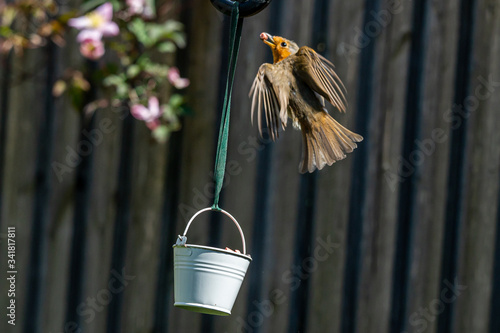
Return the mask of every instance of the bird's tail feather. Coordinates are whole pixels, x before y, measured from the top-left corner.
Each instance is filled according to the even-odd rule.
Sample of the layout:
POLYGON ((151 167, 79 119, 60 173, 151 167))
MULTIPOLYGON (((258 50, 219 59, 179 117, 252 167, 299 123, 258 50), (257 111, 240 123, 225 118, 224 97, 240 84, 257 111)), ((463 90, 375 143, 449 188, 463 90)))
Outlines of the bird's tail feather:
POLYGON ((345 158, 347 153, 351 152, 357 147, 356 142, 362 141, 363 137, 347 129, 340 124, 326 112, 318 112, 312 120, 312 122, 306 123, 301 123, 301 127, 303 139, 302 159, 299 168, 301 173, 312 172, 316 169, 320 170, 326 165, 331 165, 337 161, 345 158))

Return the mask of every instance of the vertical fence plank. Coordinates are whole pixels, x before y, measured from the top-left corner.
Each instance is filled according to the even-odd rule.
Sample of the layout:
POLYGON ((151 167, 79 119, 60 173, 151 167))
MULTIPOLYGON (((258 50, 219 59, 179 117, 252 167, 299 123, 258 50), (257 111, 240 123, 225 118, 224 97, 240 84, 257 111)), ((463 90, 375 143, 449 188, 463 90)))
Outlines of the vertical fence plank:
POLYGON ((421 134, 414 154, 420 154, 423 158, 420 165, 420 172, 418 176, 416 206, 416 219, 413 254, 411 268, 410 292, 408 296, 408 311, 405 319, 408 330, 425 330, 435 333, 438 313, 432 308, 435 304, 436 300, 440 301, 440 264, 441 244, 443 232, 446 197, 446 184, 449 142, 449 124, 445 119, 446 112, 450 109, 453 95, 452 84, 454 80, 455 53, 457 38, 458 11, 456 1, 447 1, 441 2, 429 1, 428 36, 425 68, 421 134), (432 315, 428 316, 422 309, 426 311, 432 311, 432 315))
MULTIPOLYGON (((372 40, 361 50, 358 76, 357 109, 355 130, 364 137, 363 143, 359 147, 354 157, 352 172, 348 227, 347 232, 347 247, 344 277, 344 284, 341 331, 346 333, 356 330, 356 324, 357 310, 359 298, 361 258, 361 242, 363 230, 363 223, 366 216, 367 183, 369 148, 371 141, 369 130, 369 125, 371 118, 373 98, 372 94, 374 65, 376 57, 375 52, 376 40, 372 40)), ((363 29, 371 21, 370 12, 378 10, 380 1, 366 1, 364 6, 363 23, 363 29)))
MULTIPOLYGON (((462 119, 461 125, 456 128, 452 127, 451 136, 447 199, 446 208, 445 227, 443 244, 441 280, 441 289, 446 288, 445 281, 454 281, 458 274, 460 238, 464 216, 464 199, 466 176, 465 167, 468 124, 467 119, 462 119)), ((459 39, 457 49, 457 65, 455 75, 453 117, 461 117, 459 113, 460 108, 455 106, 462 105, 470 90, 470 73, 472 62, 472 40, 475 23, 476 1, 472 0, 461 0, 460 7, 459 39)), ((448 333, 454 330, 453 324, 455 316, 455 304, 451 304, 443 312, 438 321, 438 332, 448 333)))
POLYGON ((404 138, 402 150, 402 158, 415 165, 408 176, 404 177, 399 189, 398 214, 398 222, 397 227, 392 296, 391 323, 391 333, 402 332, 406 328, 407 304, 411 262, 414 238, 414 226, 416 222, 416 213, 415 209, 416 203, 417 178, 420 174, 419 165, 413 161, 417 150, 416 142, 421 136, 423 76, 423 64, 426 47, 427 15, 428 1, 421 1, 414 4, 412 18, 412 37, 410 51, 406 97, 404 131, 404 138))
POLYGON ((357 315, 357 330, 361 332, 390 332, 390 319, 394 312, 391 308, 392 287, 397 283, 393 279, 398 199, 400 182, 390 183, 388 175, 394 175, 392 168, 397 168, 403 144, 404 132, 405 110, 408 104, 406 96, 408 90, 411 41, 409 37, 412 27, 413 3, 402 2, 382 1, 379 8, 370 12, 369 19, 363 27, 364 35, 370 37, 371 44, 376 42, 375 55, 372 117, 369 125, 369 161, 366 191, 367 191, 362 240, 362 253, 360 273, 359 300, 357 315))
POLYGON ((500 23, 500 14, 497 1, 495 9, 488 1, 477 1, 475 12, 475 29, 472 29, 471 69, 469 73, 469 87, 461 102, 468 118, 469 128, 465 166, 465 178, 467 182, 464 206, 463 232, 461 236, 462 242, 459 252, 460 264, 457 282, 450 280, 454 284, 467 285, 467 290, 458 289, 464 294, 457 298, 455 331, 484 333, 488 332, 492 285, 494 246, 494 232, 496 224, 498 187, 498 172, 500 164, 500 123, 498 119, 498 95, 500 72, 498 64, 498 47, 494 47, 498 42, 494 34, 500 23))
POLYGON ((164 189, 164 199, 162 216, 161 237, 157 294, 155 304, 155 317, 154 332, 168 332, 168 318, 169 314, 172 310, 173 298, 173 256, 172 245, 176 236, 176 232, 178 213, 177 209, 179 202, 179 181, 178 176, 181 166, 179 156, 181 151, 182 143, 182 132, 177 132, 169 139, 167 155, 168 157, 164 189))
MULTIPOLYGON (((85 298, 83 295, 84 287, 84 274, 86 266, 87 230, 89 211, 91 200, 92 173, 94 146, 103 137, 95 125, 95 115, 89 117, 82 113, 81 118, 81 128, 78 145, 82 152, 80 155, 81 161, 76 169, 75 180, 75 205, 73 221, 73 227, 69 260, 69 269, 67 293, 67 303, 66 316, 65 320, 69 327, 74 322, 78 328, 81 324, 81 317, 78 313, 77 309, 79 305, 85 298)), ((89 103, 95 99, 95 87, 88 92, 88 98, 89 103)), ((96 64, 89 64, 90 71, 96 64)))
MULTIPOLYGON (((40 50, 25 52, 22 57, 13 57, 12 64, 10 86, 10 95, 6 109, 10 112, 5 125, 7 129, 5 133, 5 154, 2 184, 3 199, 1 215, 2 221, 2 229, 6 226, 16 226, 16 241, 19 245, 16 249, 16 265, 19 273, 16 278, 16 312, 21 319, 26 311, 26 300, 28 296, 28 291, 30 252, 30 243, 33 232, 32 225, 34 218, 35 175, 39 129, 44 113, 44 103, 32 103, 39 99, 44 88, 43 84, 47 79, 44 71, 37 72, 34 80, 22 79, 22 72, 36 70, 36 64, 45 61, 44 52, 40 50), (42 84, 36 85, 35 80, 40 80, 42 84), (31 110, 31 112, 21 112, 26 110, 31 110)), ((8 290, 7 279, 0 279, 0 287, 4 290, 8 290)), ((5 321, 1 321, 0 326, 7 331, 11 326, 5 321)), ((3 297, 0 303, 7 308, 8 297, 3 297)), ((23 329, 24 321, 19 320, 19 328, 23 329)), ((1 262, 6 264, 5 257, 1 262)), ((6 231, 2 230, 2 234, 6 231)))
MULTIPOLYGON (((128 109, 123 107, 98 110, 95 115, 97 127, 103 136, 102 142, 94 147, 94 161, 92 195, 92 204, 89 210, 89 219, 86 232, 88 234, 87 241, 87 260, 85 275, 84 295, 79 312, 81 319, 82 330, 92 332, 104 332, 106 328, 106 320, 110 304, 102 297, 106 290, 110 290, 113 297, 126 291, 128 286, 115 278, 110 272, 113 245, 114 229, 116 221, 117 211, 116 203, 118 194, 118 176, 120 164, 121 142, 124 118, 128 115, 128 109), (100 300, 96 301, 99 294, 100 300)), ((124 271, 128 272, 126 266, 124 271)))
POLYGON ((165 175, 165 145, 152 142, 151 134, 144 124, 138 124, 134 144, 138 148, 134 150, 131 188, 135 189, 131 197, 132 216, 128 232, 127 253, 127 258, 124 265, 126 274, 131 276, 127 287, 124 293, 124 302, 122 322, 123 326, 123 332, 139 332, 152 330, 154 315, 154 300, 156 293, 157 277, 156 273, 159 262, 158 254, 160 238, 159 234, 161 213, 162 197, 165 175))
POLYGON ((66 304, 67 298, 69 279, 68 273, 71 262, 71 238, 74 216, 75 185, 78 156, 76 152, 80 126, 80 117, 77 111, 72 109, 67 100, 58 100, 57 105, 57 115, 55 123, 55 135, 56 139, 53 157, 51 161, 52 191, 50 206, 50 216, 48 228, 48 240, 47 285, 46 298, 43 309, 43 330, 58 332, 64 329, 65 318, 66 312, 61 310, 61 304, 66 304))
MULTIPOLYGON (((500 316, 498 316, 498 310, 500 307, 500 195, 498 195, 497 212, 497 220, 495 242, 494 267, 493 265, 493 286, 490 309, 489 328, 489 333, 493 333, 500 330, 500 316)), ((500 187, 500 180, 499 185, 500 187)))
MULTIPOLYGON (((56 99, 55 106, 56 111, 54 122, 54 152, 50 160, 51 194, 49 205, 49 217, 47 235, 48 241, 47 258, 47 277, 46 290, 42 315, 43 319, 42 331, 55 332, 63 332, 67 321, 65 317, 69 308, 66 304, 68 292, 70 264, 79 264, 79 261, 71 261, 71 238, 75 217, 75 189, 78 170, 82 163, 83 154, 91 153, 92 148, 88 146, 78 146, 82 137, 81 124, 82 114, 71 105, 69 99, 63 97, 56 99)), ((75 67, 82 64, 82 58, 75 47, 76 43, 69 42, 68 47, 60 50, 55 73, 62 73, 67 66, 75 67)), ((85 216, 85 209, 79 209, 85 216)), ((65 327, 70 328, 72 323, 65 327)), ((60 74, 55 74, 57 79, 60 74)))
MULTIPOLYGON (((0 87, 0 213, 2 212, 3 194, 4 175, 6 143, 7 134, 6 136, 7 129, 8 111, 10 92, 11 73, 12 63, 12 55, 10 51, 9 53, 1 55, 0 78, 1 76, 0 87)), ((0 214, 0 228, 2 225, 2 219, 0 214)))
POLYGON ((42 323, 42 309, 45 292, 47 272, 47 230, 49 214, 49 205, 51 192, 50 185, 50 179, 52 175, 51 164, 51 160, 53 151, 54 119, 55 112, 54 101, 52 94, 52 87, 55 81, 57 49, 53 43, 49 43, 44 49, 47 63, 44 94, 43 114, 39 133, 37 150, 36 154, 35 189, 33 218, 32 223, 32 232, 30 248, 30 261, 28 272, 28 280, 25 316, 32 320, 25 322, 24 332, 37 332, 41 331, 42 323))
MULTIPOLYGON (((498 183, 497 204, 495 242, 495 247, 492 277, 492 288, 490 309, 489 318, 489 333, 492 333, 500 331, 500 316, 498 315, 500 307, 500 166, 498 172, 499 179, 498 183)), ((491 48, 492 55, 490 61, 492 65, 491 69, 491 73, 488 73, 488 78, 492 78, 497 84, 500 80, 500 68, 497 61, 495 60, 500 52, 500 42, 497 37, 495 43, 494 41, 491 48)), ((493 105, 499 105, 500 94, 493 94, 492 92, 489 108, 493 105)), ((496 12, 497 20, 495 26, 494 35, 500 35, 500 25, 498 22, 498 11, 496 12)), ((493 122, 498 124, 498 118, 493 122)), ((490 108, 490 112, 494 112, 490 108)))
MULTIPOLYGON (((13 58, 10 53, 1 55, 0 77, 1 75, 0 92, 0 228, 2 228, 0 234, 1 243, 4 244, 5 235, 3 233, 4 228, 13 225, 12 221, 8 221, 6 213, 4 214, 5 209, 3 209, 5 199, 4 195, 7 193, 6 178, 6 172, 4 171, 6 168, 7 140, 7 126, 9 110, 9 103, 11 91, 11 79, 13 58)), ((7 262, 8 258, 4 256, 3 258, 0 258, 0 267, 7 267, 7 262)), ((0 324, 0 329, 6 330, 9 324, 5 321, 0 324)), ((0 304, 3 308, 8 306, 7 301, 1 300, 0 304)), ((7 286, 7 281, 1 281, 0 286, 2 288, 7 286)))
MULTIPOLYGON (((118 188, 116 204, 116 213, 114 226, 111 265, 110 269, 109 280, 116 278, 116 272, 121 272, 125 267, 126 261, 127 237, 131 218, 132 174, 132 160, 134 147, 133 143, 135 123, 133 117, 129 114, 124 119, 123 124, 119 168, 117 176, 118 180, 118 188)), ((107 319, 106 328, 107 332, 114 332, 122 330, 123 293, 118 293, 110 300, 107 315, 107 319)))

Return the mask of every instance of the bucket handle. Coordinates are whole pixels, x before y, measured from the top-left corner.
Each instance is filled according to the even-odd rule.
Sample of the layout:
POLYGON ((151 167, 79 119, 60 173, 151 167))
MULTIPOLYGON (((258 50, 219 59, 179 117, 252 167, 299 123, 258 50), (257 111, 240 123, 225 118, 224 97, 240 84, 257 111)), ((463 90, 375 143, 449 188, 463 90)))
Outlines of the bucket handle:
POLYGON ((243 248, 243 254, 246 255, 246 244, 243 232, 240 226, 237 221, 231 214, 226 211, 222 209, 213 209, 212 207, 208 207, 200 210, 192 216, 187 225, 182 236, 179 235, 176 245, 185 245, 187 239, 186 235, 191 224, 197 216, 204 212, 208 211, 212 211, 221 212, 227 216, 233 221, 237 228, 240 234, 242 242, 243 248))

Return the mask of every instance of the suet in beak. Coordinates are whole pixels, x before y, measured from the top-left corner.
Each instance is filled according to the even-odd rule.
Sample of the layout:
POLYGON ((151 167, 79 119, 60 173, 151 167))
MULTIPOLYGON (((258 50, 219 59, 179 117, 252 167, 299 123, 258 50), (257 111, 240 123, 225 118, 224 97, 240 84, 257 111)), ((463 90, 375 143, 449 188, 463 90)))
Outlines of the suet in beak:
POLYGON ((275 46, 276 46, 276 44, 273 38, 273 36, 268 33, 264 32, 260 34, 260 38, 263 42, 272 47, 275 46))

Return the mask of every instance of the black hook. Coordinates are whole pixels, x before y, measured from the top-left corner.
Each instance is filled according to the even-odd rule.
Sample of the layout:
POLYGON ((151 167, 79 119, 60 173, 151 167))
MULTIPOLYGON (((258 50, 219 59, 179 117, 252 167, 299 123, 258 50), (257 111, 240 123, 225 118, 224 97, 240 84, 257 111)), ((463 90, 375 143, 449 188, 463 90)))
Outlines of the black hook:
MULTIPOLYGON (((254 15, 258 13, 268 6, 272 0, 238 0, 239 4, 239 17, 245 17, 254 15)), ((229 0, 210 0, 213 6, 218 10, 227 15, 231 15, 232 7, 235 1, 229 0)))

